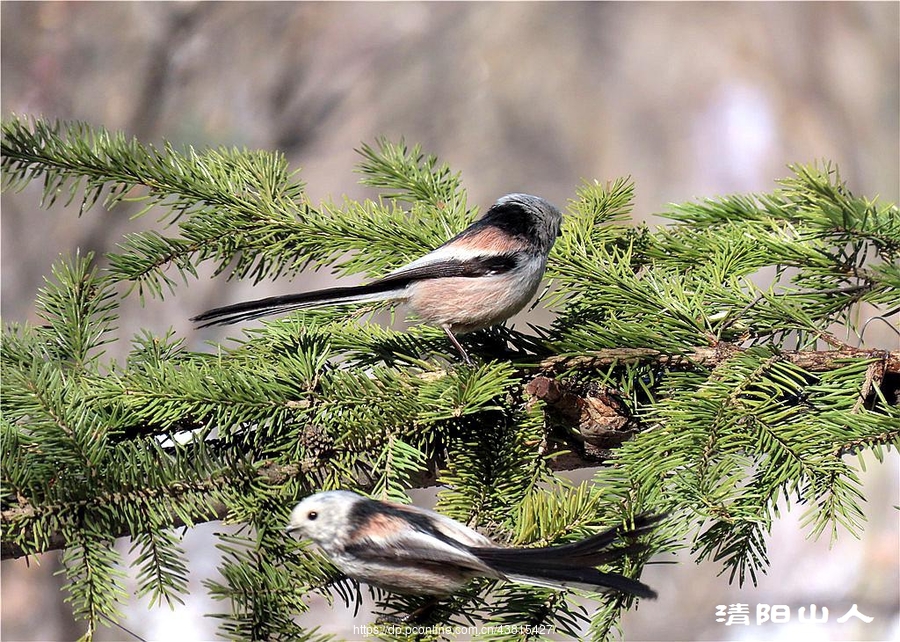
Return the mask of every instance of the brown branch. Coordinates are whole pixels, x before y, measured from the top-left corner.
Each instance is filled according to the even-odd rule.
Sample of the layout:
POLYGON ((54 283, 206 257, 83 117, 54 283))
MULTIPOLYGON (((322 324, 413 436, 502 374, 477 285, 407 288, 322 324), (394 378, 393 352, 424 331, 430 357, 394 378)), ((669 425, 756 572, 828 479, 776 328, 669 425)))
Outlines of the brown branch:
POLYGON ((865 438, 853 440, 843 444, 836 445, 832 452, 832 455, 839 458, 849 454, 854 454, 859 450, 863 448, 870 448, 881 445, 892 445, 897 443, 898 438, 900 438, 900 430, 895 430, 891 431, 886 431, 876 435, 872 435, 865 438))
MULTIPOLYGON (((668 367, 694 367, 698 366, 714 368, 742 351, 740 347, 724 342, 715 347, 697 347, 678 355, 667 354, 651 348, 612 348, 575 356, 556 356, 545 359, 538 364, 538 369, 546 373, 557 373, 572 370, 588 370, 617 365, 652 363, 668 367)), ((900 351, 877 350, 845 347, 837 350, 823 351, 785 351, 778 354, 782 359, 811 372, 822 372, 840 367, 840 361, 850 359, 877 359, 883 363, 883 373, 900 373, 900 351)))

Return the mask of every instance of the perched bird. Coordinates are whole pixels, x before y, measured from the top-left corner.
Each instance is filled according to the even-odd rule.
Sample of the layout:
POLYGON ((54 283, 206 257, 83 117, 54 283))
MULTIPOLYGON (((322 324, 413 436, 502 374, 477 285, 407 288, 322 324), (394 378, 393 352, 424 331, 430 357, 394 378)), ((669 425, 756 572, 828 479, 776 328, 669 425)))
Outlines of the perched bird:
POLYGON ((649 532, 659 517, 639 516, 631 529, 613 528, 579 541, 557 546, 533 548, 500 548, 489 539, 463 524, 429 510, 369 499, 350 491, 329 491, 315 494, 301 501, 292 511, 288 529, 312 540, 341 571, 352 578, 396 593, 439 596, 451 594, 476 577, 486 577, 558 589, 579 588, 591 591, 617 590, 640 597, 655 598, 657 594, 643 583, 615 573, 602 572, 593 567, 618 559, 624 555, 645 550, 645 546, 632 541, 615 547, 617 540, 635 538, 649 532))
POLYGON ((387 300, 405 303, 423 322, 442 327, 467 364, 472 362, 454 335, 467 333, 502 322, 519 312, 535 295, 546 267, 548 255, 560 232, 561 212, 543 198, 524 194, 509 194, 501 198, 481 217, 460 233, 436 249, 379 279, 367 284, 276 296, 212 309, 193 318, 202 327, 235 323, 268 315, 315 307, 387 300))

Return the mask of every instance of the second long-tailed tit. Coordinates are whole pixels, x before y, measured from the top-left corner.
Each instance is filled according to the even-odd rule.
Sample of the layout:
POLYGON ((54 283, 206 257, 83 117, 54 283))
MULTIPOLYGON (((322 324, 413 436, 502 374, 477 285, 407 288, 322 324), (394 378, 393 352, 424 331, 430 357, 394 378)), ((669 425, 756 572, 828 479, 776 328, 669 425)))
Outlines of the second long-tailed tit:
POLYGON ((645 584, 620 574, 600 571, 595 567, 646 549, 634 539, 648 533, 660 517, 638 516, 630 529, 613 528, 575 542, 556 546, 528 548, 503 548, 469 527, 433 511, 387 502, 372 500, 350 491, 329 491, 315 494, 301 501, 292 511, 287 529, 313 541, 342 572, 359 581, 397 593, 439 596, 451 594, 476 577, 486 577, 558 589, 578 588, 590 591, 618 591, 646 598, 656 598, 656 593, 645 584))

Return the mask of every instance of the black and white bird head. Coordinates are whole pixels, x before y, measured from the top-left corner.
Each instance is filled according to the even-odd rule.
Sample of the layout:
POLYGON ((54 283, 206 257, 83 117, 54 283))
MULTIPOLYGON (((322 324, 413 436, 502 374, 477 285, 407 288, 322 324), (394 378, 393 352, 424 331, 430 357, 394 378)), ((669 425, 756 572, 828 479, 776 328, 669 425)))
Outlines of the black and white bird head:
POLYGON ((561 232, 562 214, 556 207, 543 198, 523 193, 510 193, 498 199, 479 220, 480 224, 496 227, 518 239, 538 252, 547 254, 561 232))

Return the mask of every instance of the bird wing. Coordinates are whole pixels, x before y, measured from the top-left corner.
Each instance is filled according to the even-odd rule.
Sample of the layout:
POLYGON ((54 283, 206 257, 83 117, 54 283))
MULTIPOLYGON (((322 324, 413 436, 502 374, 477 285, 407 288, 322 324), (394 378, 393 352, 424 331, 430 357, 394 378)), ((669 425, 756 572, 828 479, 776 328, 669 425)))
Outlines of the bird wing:
POLYGON ((476 541, 490 545, 490 541, 464 526, 431 512, 408 506, 388 504, 394 510, 382 512, 369 518, 366 523, 364 532, 346 547, 348 553, 368 561, 415 562, 441 563, 472 570, 489 575, 496 575, 491 568, 468 550, 465 541, 476 541))
POLYGON ((384 277, 373 282, 380 284, 402 281, 408 283, 414 281, 426 279, 454 277, 465 277, 470 278, 500 274, 510 271, 518 264, 515 254, 501 254, 480 252, 476 253, 438 249, 398 269, 384 277))

